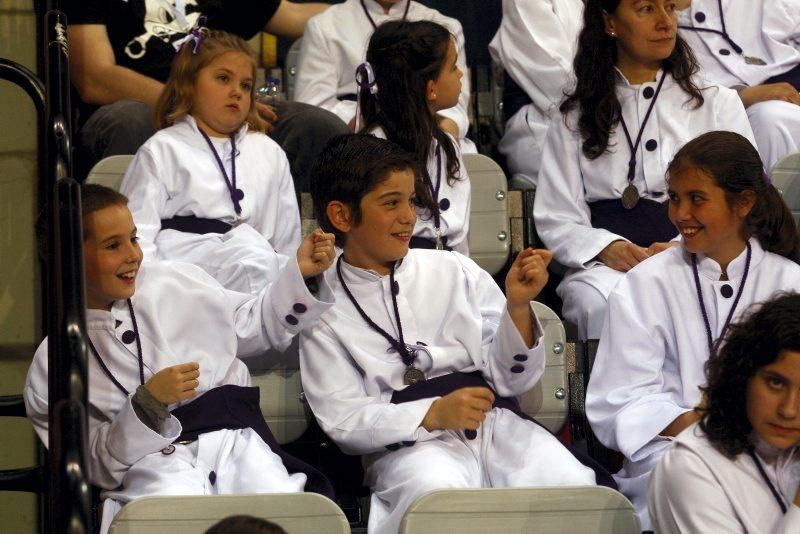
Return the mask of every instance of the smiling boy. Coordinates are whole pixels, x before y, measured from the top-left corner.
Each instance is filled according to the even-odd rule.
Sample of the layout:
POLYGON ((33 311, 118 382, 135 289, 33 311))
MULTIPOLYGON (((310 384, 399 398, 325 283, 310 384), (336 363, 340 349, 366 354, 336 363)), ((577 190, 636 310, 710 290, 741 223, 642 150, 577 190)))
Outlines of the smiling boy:
MULTIPOLYGON (((103 186, 85 185, 82 194, 84 263, 86 276, 89 394, 89 481, 104 490, 103 533, 122 504, 141 496, 284 492, 312 491, 329 492, 330 486, 320 474, 279 450, 260 414, 257 389, 250 387, 250 374, 239 356, 262 352, 269 347, 285 348, 297 332, 313 323, 331 304, 310 295, 300 271, 321 274, 333 259, 332 237, 318 233, 306 239, 271 288, 256 296, 226 290, 200 268, 176 262, 160 262, 143 265, 134 223, 125 196, 103 186)), ((27 412, 44 444, 48 442, 47 339, 36 351, 24 391, 27 412)))
POLYGON ((334 234, 343 251, 335 267, 325 274, 337 303, 322 315, 319 322, 301 335, 301 363, 304 391, 321 428, 347 453, 362 455, 366 471, 365 482, 372 490, 369 532, 396 532, 406 508, 421 494, 439 488, 594 485, 596 473, 583 465, 548 431, 521 416, 513 398, 536 385, 546 367, 541 327, 528 305, 545 284, 550 253, 543 250, 524 250, 515 260, 506 279, 507 300, 490 276, 472 261, 455 252, 407 248, 415 220, 415 159, 392 142, 370 136, 354 135, 335 138, 323 152, 312 173, 312 195, 321 228, 334 234))

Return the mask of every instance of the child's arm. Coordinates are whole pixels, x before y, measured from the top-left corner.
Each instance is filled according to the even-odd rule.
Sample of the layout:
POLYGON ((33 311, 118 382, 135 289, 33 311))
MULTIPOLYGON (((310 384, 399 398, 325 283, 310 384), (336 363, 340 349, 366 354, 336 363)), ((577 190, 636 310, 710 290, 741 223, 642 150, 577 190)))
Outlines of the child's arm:
POLYGON ((540 292, 547 282, 548 278, 547 267, 552 258, 552 254, 549 250, 528 248, 522 251, 514 261, 506 277, 506 287, 507 309, 516 327, 529 349, 534 345, 533 320, 530 307, 530 303, 540 292))

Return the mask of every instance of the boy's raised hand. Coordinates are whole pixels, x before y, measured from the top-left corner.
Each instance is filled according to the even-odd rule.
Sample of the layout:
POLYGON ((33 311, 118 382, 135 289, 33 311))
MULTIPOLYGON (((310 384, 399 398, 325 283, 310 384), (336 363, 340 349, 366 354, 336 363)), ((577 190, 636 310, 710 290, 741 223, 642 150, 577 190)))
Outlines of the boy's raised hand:
POLYGON ((537 296, 548 281, 547 267, 552 258, 552 251, 541 249, 528 248, 519 253, 512 265, 506 277, 506 297, 509 310, 516 308, 528 308, 529 302, 537 296))
POLYGON ((477 430, 486 417, 485 413, 491 409, 495 399, 491 390, 485 387, 465 387, 454 391, 449 394, 434 401, 431 405, 420 426, 429 431, 438 430, 477 430))
POLYGON ((316 276, 322 273, 331 266, 335 257, 335 251, 334 246, 335 236, 331 233, 325 233, 321 229, 317 229, 304 239, 297 251, 297 261, 301 274, 304 279, 316 276))
POLYGON ((189 362, 165 368, 153 375, 145 384, 145 388, 159 401, 166 405, 170 405, 180 401, 195 397, 197 393, 196 389, 199 385, 199 364, 195 362, 189 362))

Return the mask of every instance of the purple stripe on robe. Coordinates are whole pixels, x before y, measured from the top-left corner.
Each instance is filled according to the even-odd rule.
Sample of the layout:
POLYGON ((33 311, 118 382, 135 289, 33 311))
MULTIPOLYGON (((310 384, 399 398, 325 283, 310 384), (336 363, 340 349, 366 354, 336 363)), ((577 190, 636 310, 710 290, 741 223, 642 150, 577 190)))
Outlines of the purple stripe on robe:
POLYGON ((320 472, 313 467, 283 451, 268 427, 259 406, 260 390, 256 387, 245 387, 233 385, 224 385, 210 390, 192 402, 176 408, 171 412, 180 422, 184 431, 175 441, 195 440, 201 434, 223 429, 235 429, 252 428, 281 460, 290 474, 301 472, 307 475, 306 491, 322 494, 330 499, 334 499, 334 490, 329 480, 320 472))
MULTIPOLYGON (((469 387, 484 387, 492 390, 495 397, 494 407, 507 409, 522 418, 540 426, 552 434, 548 429, 520 410, 518 399, 511 397, 500 397, 487 382, 479 371, 469 373, 453 373, 426 380, 394 392, 391 399, 391 403, 398 404, 427 398, 444 396, 458 389, 469 387)), ((589 456, 575 449, 553 434, 566 449, 581 463, 595 472, 596 484, 618 490, 617 485, 610 473, 601 465, 589 456)), ((475 439, 477 434, 473 431, 464 431, 467 439, 475 439)))

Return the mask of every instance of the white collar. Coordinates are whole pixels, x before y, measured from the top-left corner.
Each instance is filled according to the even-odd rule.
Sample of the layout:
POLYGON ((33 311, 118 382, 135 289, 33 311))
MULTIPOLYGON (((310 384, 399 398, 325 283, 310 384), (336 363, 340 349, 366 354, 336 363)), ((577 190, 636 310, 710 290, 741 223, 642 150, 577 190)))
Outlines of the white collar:
MULTIPOLYGON (((704 277, 714 281, 719 281, 722 271, 720 265, 714 260, 702 254, 698 254, 698 272, 704 277)), ((729 280, 737 280, 741 278, 744 272, 746 261, 747 252, 746 247, 739 255, 730 262, 726 270, 729 280)), ((756 237, 751 237, 748 241, 752 250, 752 255, 750 266, 751 271, 757 266, 765 255, 765 251, 756 237)), ((685 244, 682 240, 681 245, 684 252, 684 258, 689 264, 691 263, 690 254, 685 248, 685 244)))

